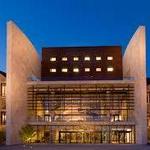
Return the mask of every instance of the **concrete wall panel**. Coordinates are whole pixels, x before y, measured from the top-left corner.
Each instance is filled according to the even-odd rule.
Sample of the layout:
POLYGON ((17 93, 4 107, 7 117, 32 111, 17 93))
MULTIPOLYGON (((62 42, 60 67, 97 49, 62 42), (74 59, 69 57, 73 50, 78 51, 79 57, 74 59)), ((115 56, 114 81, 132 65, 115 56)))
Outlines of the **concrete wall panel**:
POLYGON ((38 55, 35 49, 32 44, 28 39, 16 25, 11 21, 10 20, 7 24, 7 75, 6 82, 7 86, 6 103, 7 114, 6 133, 6 143, 7 145, 16 144, 20 143, 19 136, 19 131, 22 126, 26 123, 27 117, 27 79, 33 75, 40 78, 40 73, 41 63, 38 55))
POLYGON ((145 28, 144 26, 140 26, 137 30, 132 38, 129 43, 129 45, 128 45, 123 58, 123 73, 124 77, 133 77, 135 80, 135 113, 136 131, 136 143, 141 144, 146 144, 147 142, 147 111, 146 92, 146 49, 145 32, 145 28))

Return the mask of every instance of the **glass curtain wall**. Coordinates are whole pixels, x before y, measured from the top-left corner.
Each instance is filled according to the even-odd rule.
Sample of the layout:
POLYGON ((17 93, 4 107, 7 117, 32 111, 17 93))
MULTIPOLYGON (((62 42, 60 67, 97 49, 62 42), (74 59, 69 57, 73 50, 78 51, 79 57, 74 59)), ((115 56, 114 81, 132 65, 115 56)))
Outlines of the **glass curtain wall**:
POLYGON ((79 126, 71 125, 54 125, 48 126, 44 125, 46 126, 33 126, 36 133, 34 136, 33 142, 44 143, 52 143, 59 144, 57 143, 66 144, 99 144, 97 143, 104 144, 134 144, 135 142, 135 126, 133 125, 119 125, 105 126, 91 125, 87 125, 88 128, 83 127, 86 125, 77 125, 79 126))
MULTIPOLYGON (((97 123, 99 122, 112 123, 127 122, 127 121, 134 122, 134 89, 133 84, 93 84, 91 85, 30 85, 28 88, 28 99, 29 121, 32 122, 37 122, 58 123, 61 125, 65 124, 65 128, 60 130, 55 133, 55 130, 52 129, 53 138, 50 138, 52 143, 56 141, 60 143, 74 143, 73 141, 76 139, 75 143, 89 143, 93 142, 96 143, 111 143, 133 143, 134 139, 134 126, 129 128, 125 126, 108 126, 98 126, 99 128, 97 130, 96 125, 91 127, 91 132, 88 126, 84 125, 89 122, 97 123), (76 126, 78 129, 68 125, 73 122, 82 124, 82 126, 76 126), (56 139, 55 134, 58 134, 56 139), (70 141, 66 138, 69 137, 70 141), (126 139, 128 136, 128 140, 126 139), (71 139, 74 138, 74 140, 71 139)), ((53 128, 53 126, 50 127, 53 128)))

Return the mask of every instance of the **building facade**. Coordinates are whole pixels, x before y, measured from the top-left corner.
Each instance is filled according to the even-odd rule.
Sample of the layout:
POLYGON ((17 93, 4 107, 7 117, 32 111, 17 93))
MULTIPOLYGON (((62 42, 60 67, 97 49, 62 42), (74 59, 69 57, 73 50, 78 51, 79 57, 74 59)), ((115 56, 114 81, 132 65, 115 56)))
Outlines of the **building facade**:
POLYGON ((38 135, 37 139, 40 143, 43 140, 48 141, 51 143, 135 143, 135 125, 133 120, 134 106, 134 86, 133 82, 123 81, 121 46, 100 46, 98 47, 75 47, 43 48, 42 55, 42 61, 41 82, 35 83, 37 82, 29 82, 28 95, 28 107, 31 115, 31 124, 36 121, 45 123, 42 125, 33 124, 35 127, 38 135))
POLYGON ((147 120, 148 134, 147 132, 148 136, 148 142, 150 142, 150 78, 147 78, 147 120))
POLYGON ((84 82, 84 81, 77 82, 68 81, 67 84, 63 81, 57 81, 55 82, 51 81, 48 83, 39 82, 38 84, 34 82, 28 82, 28 100, 29 120, 30 124, 34 126, 36 130, 37 134, 36 140, 40 142, 61 143, 115 143, 135 143, 135 133, 134 110, 134 83, 126 81, 120 82, 104 81, 95 81, 97 82, 89 81, 84 82))
POLYGON ((7 112, 6 135, 6 144, 10 145, 20 143, 19 136, 19 131, 24 125, 29 124, 34 128, 35 132, 33 139, 33 142, 63 144, 79 143, 82 144, 94 144, 98 143, 113 144, 147 144, 147 111, 146 88, 146 72, 145 57, 146 53, 145 42, 145 28, 141 25, 134 35, 129 44, 123 57, 122 58, 121 47, 119 46, 108 46, 86 47, 63 47, 43 48, 42 53, 42 60, 40 60, 35 48, 28 39, 14 23, 10 21, 7 25, 7 91, 6 100, 7 112))
POLYGON ((6 118, 6 73, 5 73, 1 71, 0 72, 0 92, 1 90, 0 95, 0 131, 5 130, 6 118))
POLYGON ((99 46, 95 47, 70 47, 48 48, 44 48, 42 49, 42 53, 41 80, 44 81, 56 81, 63 80, 65 81, 74 80, 122 80, 123 76, 122 65, 122 56, 121 47, 117 46, 99 46))

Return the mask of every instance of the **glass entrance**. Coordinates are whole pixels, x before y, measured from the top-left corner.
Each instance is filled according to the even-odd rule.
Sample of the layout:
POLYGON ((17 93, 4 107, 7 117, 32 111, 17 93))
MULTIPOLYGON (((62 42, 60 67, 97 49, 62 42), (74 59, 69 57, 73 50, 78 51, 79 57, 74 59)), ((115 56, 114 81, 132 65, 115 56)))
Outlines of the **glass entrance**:
POLYGON ((58 143, 65 144, 71 144, 69 143, 76 144, 101 144, 99 143, 106 144, 134 144, 135 142, 135 126, 94 126, 93 129, 90 125, 88 128, 77 126, 49 126, 45 127, 41 126, 42 127, 38 126, 36 133, 37 133, 35 138, 37 137, 36 141, 49 143, 53 143, 58 144, 58 143), (89 131, 88 129, 89 127, 89 131))
POLYGON ((126 143, 131 143, 132 135, 133 134, 129 131, 112 131, 111 137, 112 135, 111 139, 111 143, 117 143, 121 144, 126 143))
POLYGON ((73 131, 60 131, 59 134, 59 143, 86 143, 84 144, 89 143, 100 143, 105 142, 101 139, 103 139, 101 132, 87 132, 83 131, 85 132, 73 131))

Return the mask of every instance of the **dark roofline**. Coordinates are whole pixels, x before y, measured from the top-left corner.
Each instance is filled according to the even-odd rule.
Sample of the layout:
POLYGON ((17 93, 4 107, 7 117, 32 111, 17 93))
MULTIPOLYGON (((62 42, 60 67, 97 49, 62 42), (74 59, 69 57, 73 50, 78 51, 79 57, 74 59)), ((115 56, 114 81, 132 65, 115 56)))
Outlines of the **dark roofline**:
POLYGON ((0 74, 4 76, 5 77, 6 77, 6 73, 2 71, 0 71, 0 74))

